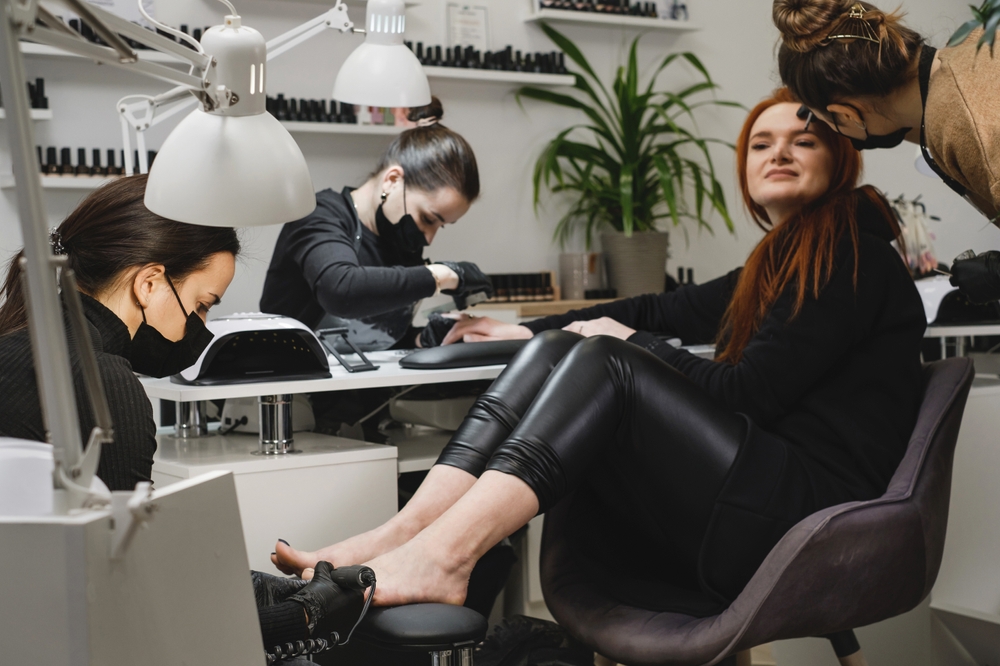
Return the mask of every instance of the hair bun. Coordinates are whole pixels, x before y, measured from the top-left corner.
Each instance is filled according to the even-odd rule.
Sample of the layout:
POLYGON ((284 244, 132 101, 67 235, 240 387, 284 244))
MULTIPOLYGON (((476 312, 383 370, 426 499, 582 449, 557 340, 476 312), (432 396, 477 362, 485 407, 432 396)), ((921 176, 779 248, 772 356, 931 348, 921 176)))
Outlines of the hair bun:
POLYGON ((411 122, 417 123, 418 126, 431 126, 438 123, 443 119, 444 111, 442 103, 436 96, 432 96, 431 104, 421 107, 415 107, 410 109, 407 115, 407 119, 411 122))
POLYGON ((774 0, 772 13, 774 23, 781 33, 784 45, 793 50, 802 52, 810 50, 822 42, 828 35, 833 26, 842 19, 844 13, 848 11, 854 0, 774 0))

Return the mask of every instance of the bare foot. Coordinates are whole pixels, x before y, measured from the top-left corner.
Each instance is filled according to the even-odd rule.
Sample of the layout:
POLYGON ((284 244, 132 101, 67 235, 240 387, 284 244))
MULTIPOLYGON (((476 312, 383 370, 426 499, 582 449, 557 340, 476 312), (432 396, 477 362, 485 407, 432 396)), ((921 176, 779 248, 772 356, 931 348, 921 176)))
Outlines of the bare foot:
POLYGON ((402 529, 388 524, 316 551, 299 551, 279 541, 275 546, 275 553, 271 555, 271 562, 285 575, 301 575, 304 568, 313 568, 318 561, 330 561, 334 567, 349 566, 363 563, 395 549, 408 541, 411 535, 402 529))
POLYGON ((443 552, 426 538, 419 536, 399 547, 366 563, 375 571, 377 583, 374 606, 396 606, 405 604, 434 602, 461 605, 465 601, 469 580, 475 561, 456 561, 453 554, 443 552))

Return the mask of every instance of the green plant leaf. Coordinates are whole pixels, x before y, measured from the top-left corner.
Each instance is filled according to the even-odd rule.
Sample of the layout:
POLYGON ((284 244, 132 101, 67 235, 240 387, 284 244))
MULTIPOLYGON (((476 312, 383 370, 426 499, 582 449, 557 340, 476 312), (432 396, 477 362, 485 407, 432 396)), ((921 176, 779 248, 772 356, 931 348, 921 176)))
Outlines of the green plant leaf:
POLYGON ((953 34, 948 43, 948 47, 953 47, 961 44, 975 29, 981 25, 979 21, 974 19, 969 21, 964 24, 953 34))
POLYGON ((623 165, 619 180, 620 186, 620 198, 622 214, 622 229, 627 237, 631 236, 634 229, 635 223, 633 204, 633 174, 631 165, 623 165))
POLYGON ((544 22, 540 22, 540 27, 549 39, 554 42, 559 49, 566 53, 570 60, 586 72, 598 85, 603 91, 606 97, 610 97, 600 80, 583 54, 575 44, 561 33, 544 22))

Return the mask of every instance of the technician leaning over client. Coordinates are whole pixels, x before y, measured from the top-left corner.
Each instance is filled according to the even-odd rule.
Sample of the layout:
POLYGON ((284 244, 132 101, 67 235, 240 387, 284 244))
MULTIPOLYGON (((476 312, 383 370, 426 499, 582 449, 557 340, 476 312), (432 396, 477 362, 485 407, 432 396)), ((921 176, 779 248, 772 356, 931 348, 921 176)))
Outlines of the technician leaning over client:
MULTIPOLYGON (((417 302, 438 293, 461 296, 493 289, 476 264, 448 262, 425 264, 422 254, 439 230, 461 218, 480 194, 480 184, 476 159, 470 146, 460 135, 437 123, 443 112, 436 98, 431 106, 418 109, 409 118, 419 124, 394 139, 371 176, 359 189, 347 188, 338 193, 328 188, 317 193, 316 211, 301 220, 286 224, 280 233, 267 274, 260 303, 261 311, 293 317, 313 328, 347 327, 350 340, 365 351, 417 346, 416 333, 411 326, 417 302)), ((441 342, 426 328, 418 344, 431 347, 441 342)))
MULTIPOLYGON (((117 179, 91 193, 51 234, 54 253, 66 255, 78 281, 83 307, 114 424, 114 443, 102 448, 97 475, 111 490, 132 490, 138 482, 149 481, 156 443, 152 407, 133 371, 157 377, 171 375, 193 364, 213 337, 204 324, 209 309, 218 303, 232 280, 240 245, 235 229, 197 226, 172 221, 150 212, 143 203, 147 178, 143 175, 117 179)), ((0 308, 0 436, 46 441, 20 277, 19 254, 12 258, 3 287, 4 302, 0 308)), ((85 442, 95 424, 86 396, 77 349, 71 343, 70 352, 81 430, 85 442)))
MULTIPOLYGON (((976 50, 981 30, 974 31, 960 46, 938 50, 926 44, 925 38, 902 24, 898 13, 886 14, 870 3, 851 0, 774 0, 773 19, 783 37, 778 57, 780 74, 785 85, 817 116, 837 131, 851 139, 857 149, 892 148, 906 140, 920 145, 929 164, 951 188, 966 198, 995 224, 1000 225, 1000 113, 997 106, 997 83, 1000 79, 1000 58, 993 58, 990 49, 976 50)), ((987 252, 973 259, 955 262, 952 282, 974 301, 983 302, 1000 299, 1000 252, 987 252)))

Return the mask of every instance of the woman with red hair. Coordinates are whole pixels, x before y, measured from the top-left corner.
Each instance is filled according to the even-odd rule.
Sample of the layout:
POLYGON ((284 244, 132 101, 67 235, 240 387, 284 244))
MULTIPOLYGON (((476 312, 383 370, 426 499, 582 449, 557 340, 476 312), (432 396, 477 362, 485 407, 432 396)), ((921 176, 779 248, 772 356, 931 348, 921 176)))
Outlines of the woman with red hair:
POLYGON ((379 576, 375 604, 390 605, 424 601, 463 602, 471 568, 484 551, 570 494, 580 552, 593 563, 595 574, 628 563, 631 578, 645 579, 626 588, 609 581, 609 592, 627 604, 708 615, 718 609, 704 606, 667 607, 679 589, 708 592, 722 605, 735 598, 782 535, 802 518, 829 505, 881 496, 905 451, 921 401, 919 348, 925 325, 921 302, 904 264, 890 244, 899 231, 886 201, 871 187, 857 187, 862 162, 846 138, 797 117, 798 103, 783 89, 753 109, 736 144, 740 187, 752 217, 766 233, 743 268, 712 282, 660 295, 649 295, 529 323, 524 332, 537 333, 474 406, 411 502, 383 527, 311 554, 278 544, 274 563, 297 574, 325 559, 339 566, 366 562, 379 576), (649 331, 665 332, 688 343, 716 341, 718 355, 710 361, 669 345, 649 331))

